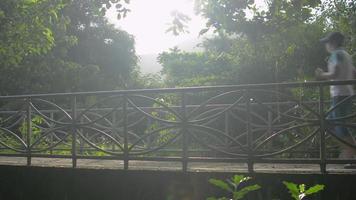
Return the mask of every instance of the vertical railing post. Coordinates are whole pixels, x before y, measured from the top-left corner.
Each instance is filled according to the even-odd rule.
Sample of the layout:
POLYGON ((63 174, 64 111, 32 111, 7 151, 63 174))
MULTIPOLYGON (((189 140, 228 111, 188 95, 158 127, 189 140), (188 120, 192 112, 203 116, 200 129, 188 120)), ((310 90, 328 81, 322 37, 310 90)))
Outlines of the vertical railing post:
POLYGON ((128 116, 127 110, 128 100, 127 96, 124 96, 123 99, 123 122, 124 140, 124 170, 128 170, 129 165, 129 161, 128 144, 128 121, 127 114, 128 116))
MULTIPOLYGON (((55 132, 52 132, 50 136, 50 146, 54 145, 53 144, 54 136, 55 132)), ((51 111, 50 114, 50 119, 53 120, 54 120, 54 111, 51 111)), ((54 147, 50 148, 50 154, 53 155, 53 148, 54 147)), ((50 122, 50 126, 52 129, 53 125, 53 122, 50 122)))
POLYGON ((324 89, 322 84, 320 84, 319 87, 319 112, 320 128, 320 132, 319 136, 320 140, 320 167, 321 173, 326 173, 326 154, 325 135, 326 130, 325 125, 325 118, 324 105, 325 101, 324 98, 324 93, 323 89, 324 89))
MULTIPOLYGON (((148 136, 147 139, 147 148, 150 149, 152 148, 152 142, 153 144, 152 140, 153 142, 152 138, 152 134, 151 136, 148 136)), ((148 118, 146 124, 147 122, 147 126, 148 128, 151 127, 152 123, 152 119, 150 118, 148 118)))
MULTIPOLYGON (((229 122, 229 111, 226 111, 224 115, 224 130, 225 134, 229 136, 230 129, 229 122)), ((225 141, 227 145, 230 140, 229 139, 229 138, 225 137, 225 141)))
MULTIPOLYGON (((270 137, 273 133, 273 113, 270 111, 268 111, 267 116, 267 124, 268 122, 267 127, 268 125, 267 134, 268 134, 267 137, 270 137)), ((272 149, 272 145, 273 144, 269 143, 267 148, 269 149, 267 150, 271 150, 272 149)))
MULTIPOLYGON (((115 109, 112 113, 112 138, 113 136, 116 140, 117 138, 116 134, 117 130, 117 110, 115 109)), ((117 144, 113 143, 112 146, 112 150, 114 153, 115 149, 115 145, 117 144)))
POLYGON ((183 140, 182 143, 182 168, 183 172, 187 172, 188 168, 188 141, 189 143, 187 128, 186 108, 186 96, 185 92, 182 92, 181 97, 181 106, 182 126, 182 130, 181 128, 183 140))
POLYGON ((76 150, 77 150, 76 146, 77 134, 77 101, 76 96, 73 96, 72 99, 72 130, 71 128, 72 134, 72 147, 71 151, 72 155, 72 167, 75 168, 76 168, 77 164, 77 154, 76 150))
POLYGON ((31 104, 31 97, 29 97, 25 100, 27 100, 27 104, 26 119, 26 135, 27 153, 27 166, 30 166, 31 164, 31 146, 32 130, 32 126, 31 111, 32 113, 31 104))
MULTIPOLYGON (((80 136, 78 140, 77 140, 79 143, 79 154, 82 155, 83 155, 85 146, 85 143, 84 138, 83 140, 80 136)), ((83 130, 84 129, 80 129, 78 130, 77 128, 77 133, 82 134, 80 135, 84 135, 83 130)), ((84 122, 84 120, 82 116, 80 119, 80 124, 83 124, 84 122)))
POLYGON ((272 132, 273 122, 273 113, 270 111, 268 111, 267 116, 268 129, 267 132, 268 132, 268 136, 271 136, 273 131, 272 132))
POLYGON ((247 90, 245 90, 246 108, 246 118, 247 125, 246 123, 247 133, 247 137, 248 155, 248 159, 247 163, 248 167, 248 171, 249 173, 253 173, 254 172, 253 163, 253 145, 252 147, 253 141, 252 131, 251 122, 251 101, 250 92, 247 88, 247 90))

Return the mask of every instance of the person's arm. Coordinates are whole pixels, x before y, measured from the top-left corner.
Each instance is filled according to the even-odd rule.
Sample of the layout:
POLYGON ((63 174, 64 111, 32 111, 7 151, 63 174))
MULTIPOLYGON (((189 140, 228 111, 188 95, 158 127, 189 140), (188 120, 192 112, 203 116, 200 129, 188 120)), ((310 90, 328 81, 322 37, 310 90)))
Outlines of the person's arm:
MULTIPOLYGON (((315 72, 316 77, 319 79, 324 80, 328 80, 336 78, 339 72, 339 68, 338 65, 336 65, 331 67, 332 70, 327 72, 324 72, 321 68, 317 68, 315 72)), ((354 73, 356 76, 356 72, 354 69, 354 73)))
POLYGON ((340 65, 341 56, 337 54, 333 54, 330 58, 330 59, 328 63, 328 70, 329 71, 325 72, 320 68, 318 68, 315 70, 315 74, 317 78, 317 79, 326 80, 335 79, 337 76, 340 70, 339 63, 340 65))

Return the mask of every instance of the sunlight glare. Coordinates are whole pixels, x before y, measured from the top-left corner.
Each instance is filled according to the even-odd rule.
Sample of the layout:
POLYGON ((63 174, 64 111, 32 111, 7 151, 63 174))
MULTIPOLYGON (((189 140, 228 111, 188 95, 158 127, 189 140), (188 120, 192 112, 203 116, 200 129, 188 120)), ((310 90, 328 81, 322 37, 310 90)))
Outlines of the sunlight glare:
POLYGON ((128 14, 127 18, 120 21, 116 19, 116 14, 112 9, 107 16, 110 22, 134 35, 136 40, 136 49, 139 54, 152 54, 159 53, 183 42, 192 39, 197 39, 199 31, 205 26, 205 20, 194 14, 194 0, 155 0, 151 1, 145 0, 133 0, 129 6, 132 11, 128 14), (178 11, 186 14, 193 20, 188 24, 190 33, 178 36, 174 36, 170 33, 165 32, 172 20, 171 12, 178 11))

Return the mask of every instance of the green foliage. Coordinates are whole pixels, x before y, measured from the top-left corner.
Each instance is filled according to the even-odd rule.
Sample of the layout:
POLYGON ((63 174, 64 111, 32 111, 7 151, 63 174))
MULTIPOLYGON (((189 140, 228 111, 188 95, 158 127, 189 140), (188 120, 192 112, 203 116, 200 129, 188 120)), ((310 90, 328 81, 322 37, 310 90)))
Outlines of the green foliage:
POLYGON ((58 17, 58 12, 64 8, 65 4, 64 0, 15 0, 17 1, 9 0, 1 0, 0 5, 0 65, 2 68, 11 66, 17 64, 23 60, 23 58, 29 55, 39 55, 48 52, 55 44, 54 36, 50 27, 53 23, 57 23, 58 17))
POLYGON ((283 28, 287 26, 291 27, 301 22, 307 21, 312 15, 312 9, 319 5, 320 1, 318 0, 292 1, 294 3, 284 0, 275 0, 267 2, 268 10, 258 10, 255 6, 254 1, 230 0, 215 1, 209 0, 197 0, 196 4, 197 11, 202 15, 208 19, 207 27, 219 30, 223 29, 229 33, 243 32, 245 34, 253 38, 261 34, 265 35, 268 33, 275 32, 276 29, 283 28), (253 14, 252 19, 246 15, 246 9, 253 14))
POLYGON ((166 83, 168 87, 183 86, 212 85, 219 83, 217 79, 221 73, 227 72, 229 66, 223 67, 219 61, 214 61, 213 55, 211 55, 204 53, 189 53, 183 52, 176 48, 170 50, 170 52, 164 52, 158 56, 159 62, 163 65, 163 69, 162 73, 166 75, 166 83))
POLYGON ((171 14, 173 18, 172 25, 166 31, 167 33, 172 32, 174 36, 175 34, 176 36, 182 33, 189 33, 188 26, 185 24, 190 20, 192 20, 188 16, 183 14, 183 13, 177 11, 173 11, 171 14))
MULTIPOLYGON (((249 193, 261 189, 260 185, 254 184, 241 187, 241 184, 246 185, 249 180, 251 180, 251 177, 247 177, 242 175, 234 175, 232 178, 225 181, 217 179, 209 179, 209 183, 229 193, 231 197, 219 197, 221 198, 211 197, 207 198, 207 200, 235 200, 242 199, 249 193)), ((326 186, 318 184, 307 189, 304 183, 299 185, 293 183, 284 181, 283 183, 289 191, 293 199, 297 200, 301 200, 308 196, 315 194, 323 190, 326 186)))
POLYGON ((96 14, 96 9, 92 7, 94 1, 87 1, 81 0, 72 2, 71 6, 64 10, 64 14, 70 18, 71 24, 68 29, 66 34, 73 35, 78 39, 78 44, 67 50, 67 59, 80 65, 76 76, 81 78, 76 80, 74 90, 88 91, 89 90, 104 90, 121 89, 129 87, 134 82, 133 77, 136 72, 137 58, 134 47, 134 38, 126 32, 115 28, 112 24, 109 24, 105 17, 96 14))
MULTIPOLYGON (((40 126, 43 122, 43 118, 42 117, 37 115, 31 119, 32 126, 31 124, 31 139, 36 139, 41 136, 40 135, 42 131, 41 130, 38 126, 40 126), (36 124, 37 126, 35 126, 36 124)), ((28 130, 28 125, 27 121, 24 121, 19 128, 19 130, 23 138, 25 138, 25 137, 28 133, 27 128, 28 130)))
POLYGON ((308 196, 319 192, 323 190, 325 186, 324 185, 320 185, 318 184, 307 189, 304 187, 307 187, 303 184, 298 185, 294 183, 284 181, 283 183, 289 191, 293 199, 297 200, 301 200, 308 196))
POLYGON ((0 1, 0 26, 1 30, 0 37, 0 95, 32 93, 67 92, 79 91, 120 89, 139 85, 136 80, 138 76, 136 67, 137 63, 137 57, 135 53, 133 37, 124 31, 116 29, 113 25, 109 24, 102 12, 112 5, 121 5, 117 12, 125 15, 122 10, 127 1, 119 3, 115 0, 105 0, 47 1, 29 1, 28 6, 20 11, 20 1, 6 1, 0 1), (14 26, 8 27, 6 23, 10 19, 20 24, 24 31, 14 26), (39 24, 33 25, 32 16, 32 12, 39 15, 39 24), (49 8, 48 12, 49 18, 43 11, 45 6, 49 8), (19 49, 10 49, 11 45, 19 49), (4 45, 7 51, 1 50, 4 45), (8 12, 17 14, 8 15, 8 12), (36 46, 23 46, 28 44, 36 46), (8 35, 14 33, 14 37, 8 35), (12 52, 11 55, 5 52, 12 52), (18 58, 14 61, 13 57, 18 58), (10 47, 7 43, 11 43, 10 47))
POLYGON ((199 0, 197 4, 197 11, 208 20, 207 27, 201 33, 205 32, 209 29, 213 29, 219 34, 213 38, 207 39, 203 44, 204 52, 194 53, 187 53, 174 49, 169 52, 163 52, 158 59, 163 66, 163 74, 167 77, 167 81, 170 86, 212 85, 221 84, 235 84, 293 81, 300 80, 308 80, 313 75, 315 67, 324 65, 325 52, 318 39, 323 36, 324 27, 320 20, 316 20, 312 13, 319 5, 319 1, 299 1, 292 4, 284 0, 276 0, 268 2, 266 10, 259 10, 254 7, 253 1, 237 1, 225 0, 221 1, 199 0), (252 16, 246 16, 246 10, 250 12, 252 16))
MULTIPOLYGON (((172 106, 173 101, 176 99, 174 96, 173 96, 168 95, 156 98, 156 101, 160 102, 158 103, 154 103, 152 107, 158 109, 153 111, 150 114, 155 117, 166 120, 171 121, 176 121, 176 116, 173 114, 169 112, 170 113, 163 113, 159 112, 163 105, 168 106, 166 107, 172 106)), ((151 145, 158 146, 163 145, 167 143, 175 137, 177 133, 169 129, 165 129, 160 131, 159 131, 155 137, 155 138, 151 145)), ((161 123, 157 121, 153 121, 147 129, 146 132, 151 132, 161 128, 161 123)))
MULTIPOLYGON (((244 186, 241 187, 242 184, 246 184, 247 181, 251 179, 251 177, 246 177, 242 175, 236 175, 226 181, 225 181, 217 179, 209 179, 209 182, 213 185, 225 191, 229 192, 232 197, 233 200, 237 200, 242 199, 249 193, 260 189, 261 187, 260 186, 256 184, 252 185, 244 186)), ((220 197, 222 198, 210 197, 206 200, 227 200, 232 198, 220 197)))
POLYGON ((257 9, 253 1, 223 0, 219 1, 205 0, 196 0, 196 9, 198 14, 207 19, 207 23, 201 34, 205 33, 210 29, 214 30, 217 34, 203 43, 204 52, 194 53, 181 52, 176 49, 161 54, 159 60, 163 66, 163 73, 167 78, 167 83, 171 86, 214 85, 219 84, 236 84, 294 81, 303 81, 313 79, 315 67, 322 67, 326 65, 324 60, 327 56, 323 46, 319 43, 319 39, 331 30, 339 30, 346 34, 349 39, 347 43, 347 48, 351 52, 356 48, 355 13, 356 3, 348 0, 336 1, 331 0, 323 1, 317 0, 295 1, 279 0, 267 1, 265 9, 257 9))

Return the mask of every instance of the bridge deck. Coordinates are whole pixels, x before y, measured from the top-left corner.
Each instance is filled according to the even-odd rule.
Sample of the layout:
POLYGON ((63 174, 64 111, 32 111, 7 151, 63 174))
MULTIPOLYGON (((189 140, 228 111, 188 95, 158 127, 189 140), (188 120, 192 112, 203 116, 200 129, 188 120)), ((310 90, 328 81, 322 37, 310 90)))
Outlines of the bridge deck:
MULTIPOLYGON (((313 164, 258 164, 258 163, 253 166, 256 173, 263 173, 308 174, 320 174, 320 170, 319 165, 313 164)), ((217 163, 193 162, 188 165, 188 171, 193 172, 218 172, 247 173, 247 165, 239 163, 217 163)), ((142 170, 165 171, 182 171, 182 164, 179 162, 168 162, 146 161, 129 161, 129 170, 142 170)), ((82 169, 123 169, 124 165, 123 161, 115 160, 104 160, 82 159, 77 160, 77 168, 82 169)), ((32 158, 32 166, 41 167, 71 168, 72 164, 71 159, 55 158, 32 158)), ((26 166, 26 158, 18 157, 0 157, 0 165, 21 166, 26 166)), ((344 169, 344 165, 340 164, 328 164, 327 169, 328 173, 335 174, 356 174, 356 169, 344 169)))

